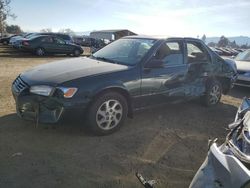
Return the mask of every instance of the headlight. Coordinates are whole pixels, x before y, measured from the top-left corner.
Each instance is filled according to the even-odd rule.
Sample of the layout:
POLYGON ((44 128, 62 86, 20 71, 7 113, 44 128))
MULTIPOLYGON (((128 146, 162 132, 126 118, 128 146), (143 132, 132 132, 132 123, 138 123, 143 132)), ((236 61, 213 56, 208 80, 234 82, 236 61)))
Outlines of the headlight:
POLYGON ((77 91, 78 89, 77 88, 73 88, 72 86, 72 88, 64 87, 57 87, 63 92, 64 98, 69 98, 73 97, 73 96, 77 91))
POLYGON ((44 96, 50 96, 52 93, 54 89, 53 87, 44 85, 40 85, 38 86, 31 86, 30 89, 30 93, 32 93, 44 96))

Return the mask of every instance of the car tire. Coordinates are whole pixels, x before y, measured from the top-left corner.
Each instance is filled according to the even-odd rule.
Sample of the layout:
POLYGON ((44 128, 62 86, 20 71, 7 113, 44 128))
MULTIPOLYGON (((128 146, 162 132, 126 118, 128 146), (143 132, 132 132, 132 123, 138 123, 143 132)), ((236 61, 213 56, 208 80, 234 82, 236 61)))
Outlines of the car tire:
POLYGON ((35 53, 37 56, 44 56, 45 54, 45 50, 43 48, 39 47, 40 48, 36 48, 35 53))
POLYGON ((79 49, 75 49, 73 52, 73 55, 76 57, 80 56, 81 53, 79 49))
POLYGON ((3 44, 6 45, 9 43, 6 41, 4 41, 3 44))
POLYGON ((220 101, 222 94, 222 87, 220 82, 216 80, 212 81, 210 81, 207 85, 206 91, 205 94, 202 99, 204 104, 209 107, 209 106, 213 106, 218 104, 220 101))
POLYGON ((128 106, 126 98, 120 94, 115 92, 106 92, 106 93, 99 95, 94 101, 91 105, 88 111, 88 126, 92 133, 96 135, 105 135, 110 134, 114 132, 120 128, 126 119, 127 118, 128 110, 128 106))

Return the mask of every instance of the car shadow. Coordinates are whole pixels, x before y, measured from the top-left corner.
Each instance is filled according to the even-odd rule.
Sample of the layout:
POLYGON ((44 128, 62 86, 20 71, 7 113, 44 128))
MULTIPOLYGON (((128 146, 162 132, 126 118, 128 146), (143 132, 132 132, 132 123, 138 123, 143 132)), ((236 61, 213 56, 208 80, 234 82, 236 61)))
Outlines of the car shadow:
MULTIPOLYGON (((179 130, 186 131, 194 130, 198 133, 204 134, 208 133, 211 135, 224 136, 226 126, 233 121, 237 109, 238 108, 232 105, 221 103, 214 107, 207 107, 203 106, 197 101, 183 102, 185 103, 170 104, 158 106, 148 109, 142 109, 138 111, 134 112, 134 118, 128 118, 125 124, 120 131, 131 132, 134 128, 138 129, 139 127, 149 129, 159 128, 163 126, 168 129, 179 130), (211 130, 211 127, 215 127, 218 131, 211 130), (217 133, 222 133, 218 135, 217 133)), ((16 113, 12 113, 0 117, 0 122, 1 128, 7 127, 11 128, 23 128, 39 130, 56 130, 57 134, 63 134, 87 136, 95 136, 87 129, 87 122, 85 117, 75 115, 69 115, 65 117, 57 123, 53 124, 46 124, 40 123, 36 124, 34 121, 29 121, 23 120, 18 117, 16 113)))
POLYGON ((76 118, 73 116, 64 118, 63 121, 58 122, 60 123, 51 124, 35 123, 37 122, 33 121, 24 120, 19 117, 18 117, 16 113, 11 113, 0 117, 0 128, 3 130, 10 131, 18 129, 18 130, 22 129, 26 129, 29 131, 39 132, 44 130, 49 132, 53 131, 56 134, 65 134, 72 135, 77 136, 75 135, 82 136, 92 136, 87 129, 85 125, 86 124, 84 119, 76 118))

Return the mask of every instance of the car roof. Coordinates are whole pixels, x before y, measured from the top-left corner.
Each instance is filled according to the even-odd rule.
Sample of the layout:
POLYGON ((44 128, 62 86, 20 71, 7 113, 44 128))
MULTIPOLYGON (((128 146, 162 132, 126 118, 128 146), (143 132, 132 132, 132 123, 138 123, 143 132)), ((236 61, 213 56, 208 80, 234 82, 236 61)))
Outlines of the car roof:
POLYGON ((142 35, 135 35, 131 36, 126 36, 122 38, 129 38, 133 39, 131 38, 138 39, 146 39, 161 40, 171 39, 182 40, 194 40, 200 42, 201 40, 197 38, 187 37, 178 37, 162 36, 158 36, 142 35))

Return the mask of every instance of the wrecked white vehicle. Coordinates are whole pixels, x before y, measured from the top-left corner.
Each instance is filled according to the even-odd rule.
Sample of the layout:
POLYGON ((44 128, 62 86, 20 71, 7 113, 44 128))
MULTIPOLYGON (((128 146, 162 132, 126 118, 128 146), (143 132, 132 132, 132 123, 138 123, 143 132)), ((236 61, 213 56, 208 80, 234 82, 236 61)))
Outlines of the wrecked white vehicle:
MULTIPOLYGON (((189 188, 250 188, 250 99, 244 98, 242 103, 239 108, 236 115, 235 120, 229 127, 230 131, 226 138, 225 142, 221 146, 217 146, 216 139, 209 142, 209 149, 208 154, 205 160, 197 172, 192 181, 189 188)), ((145 188, 153 188, 156 182, 155 180, 147 180, 140 174, 136 172, 136 176, 141 183, 145 188)))
POLYGON ((218 147, 215 141, 211 141, 209 145, 210 146, 207 158, 206 159, 198 171, 190 184, 190 188, 199 188, 203 187, 210 188, 218 188, 222 187, 229 188, 249 188, 250 186, 250 126, 250 99, 244 98, 242 103, 238 110, 235 120, 229 127, 230 131, 226 138, 225 143, 218 147))

